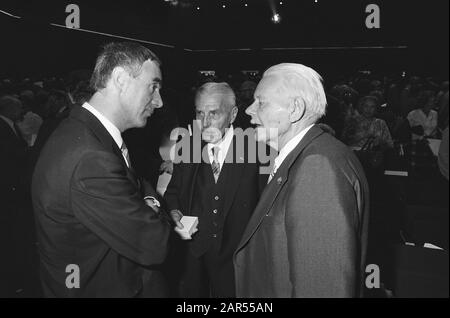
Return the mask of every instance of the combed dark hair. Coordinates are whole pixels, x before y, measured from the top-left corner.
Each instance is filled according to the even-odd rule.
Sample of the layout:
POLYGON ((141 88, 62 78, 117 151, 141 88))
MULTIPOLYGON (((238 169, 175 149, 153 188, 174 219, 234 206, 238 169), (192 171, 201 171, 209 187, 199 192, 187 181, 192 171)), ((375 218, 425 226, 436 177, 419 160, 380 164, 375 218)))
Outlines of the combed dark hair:
POLYGON ((139 75, 143 63, 148 60, 155 61, 161 66, 161 61, 154 53, 145 47, 135 42, 113 42, 104 46, 96 61, 96 63, 90 82, 91 87, 95 91, 105 88, 108 81, 114 68, 120 66, 129 69, 130 73, 135 77, 139 75))

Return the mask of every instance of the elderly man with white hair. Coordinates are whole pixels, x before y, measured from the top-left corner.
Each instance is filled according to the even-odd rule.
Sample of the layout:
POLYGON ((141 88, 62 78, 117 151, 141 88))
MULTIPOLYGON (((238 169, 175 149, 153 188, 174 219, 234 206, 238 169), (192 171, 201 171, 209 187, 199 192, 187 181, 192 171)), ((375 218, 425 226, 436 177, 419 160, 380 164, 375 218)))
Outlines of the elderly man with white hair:
POLYGON ((255 101, 246 111, 252 118, 252 124, 256 125, 257 140, 266 142, 279 150, 269 181, 249 222, 234 256, 237 297, 356 297, 362 294, 368 230, 369 194, 367 181, 359 161, 347 147, 314 124, 324 115, 326 108, 326 99, 320 76, 312 69, 299 64, 281 64, 269 68, 265 73, 255 92, 255 101))

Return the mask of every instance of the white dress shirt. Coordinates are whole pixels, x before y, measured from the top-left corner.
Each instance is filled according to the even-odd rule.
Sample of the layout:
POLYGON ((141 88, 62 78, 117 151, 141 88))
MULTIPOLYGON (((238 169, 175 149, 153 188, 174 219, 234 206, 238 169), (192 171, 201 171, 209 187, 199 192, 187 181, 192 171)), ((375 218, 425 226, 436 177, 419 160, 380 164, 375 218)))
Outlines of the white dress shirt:
POLYGON ((272 180, 273 177, 276 173, 278 169, 286 158, 298 145, 306 134, 314 125, 314 124, 309 126, 303 130, 286 143, 277 156, 274 161, 274 166, 269 178, 268 183, 272 180))
MULTIPOLYGON (((412 111, 408 114, 407 118, 411 127, 418 126, 422 126, 424 130, 424 135, 429 136, 433 134, 437 127, 438 123, 438 114, 435 110, 430 110, 428 117, 421 109, 417 109, 412 111)), ((412 136, 413 140, 417 140, 422 137, 413 133, 412 136)))
POLYGON ((215 148, 219 148, 218 158, 218 162, 220 166, 220 170, 222 169, 224 161, 225 161, 230 145, 233 139, 234 133, 234 129, 232 125, 231 125, 229 129, 228 128, 225 134, 225 135, 222 139, 222 140, 215 144, 209 143, 207 144, 210 163, 212 163, 214 159, 214 155, 212 149, 215 148))
POLYGON ((128 167, 130 167, 130 164, 125 156, 122 151, 123 139, 120 131, 113 123, 97 110, 88 103, 86 102, 81 106, 93 114, 102 124, 111 136, 116 143, 118 147, 121 151, 125 161, 128 167))

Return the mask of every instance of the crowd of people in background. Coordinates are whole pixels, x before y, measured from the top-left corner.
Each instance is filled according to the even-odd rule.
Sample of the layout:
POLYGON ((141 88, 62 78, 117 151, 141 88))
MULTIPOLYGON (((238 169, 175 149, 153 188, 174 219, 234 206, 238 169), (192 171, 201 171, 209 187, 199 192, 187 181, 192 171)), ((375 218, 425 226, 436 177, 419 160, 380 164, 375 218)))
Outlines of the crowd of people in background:
MULTIPOLYGON (((336 137, 351 147, 362 147, 371 137, 375 139, 374 144, 389 148, 394 147, 394 142, 406 142, 420 140, 427 138, 441 138, 443 132, 448 125, 449 82, 436 80, 430 77, 422 78, 417 76, 405 77, 375 76, 362 72, 330 83, 325 76, 328 104, 326 117, 322 120, 331 130, 336 137)), ((17 126, 23 139, 31 148, 38 142, 37 138, 39 134, 46 134, 39 128, 47 126, 54 126, 74 105, 80 105, 91 96, 92 90, 89 86, 89 71, 75 71, 65 78, 47 78, 40 80, 32 80, 28 78, 20 80, 3 79, 0 83, 0 96, 13 98, 20 102, 20 116, 13 119, 17 126)), ((259 80, 257 76, 209 76, 199 75, 196 82, 178 89, 167 87, 163 93, 165 101, 169 106, 170 110, 165 111, 166 115, 176 118, 171 120, 171 127, 166 129, 166 133, 177 125, 185 126, 194 120, 193 99, 195 89, 206 82, 225 81, 229 83, 237 94, 237 103, 240 110, 235 126, 246 128, 251 126, 249 118, 244 111, 253 101, 253 93, 259 80)))
MULTIPOLYGON (((326 116, 321 119, 321 127, 357 152, 365 150, 400 153, 409 146, 413 149, 424 149, 418 145, 428 144, 428 139, 444 139, 437 162, 444 177, 448 181, 448 130, 449 108, 449 82, 436 80, 430 77, 406 76, 383 76, 360 72, 331 82, 324 73, 328 105, 326 116)), ((15 255, 16 260, 0 264, 5 272, 12 268, 20 277, 24 277, 23 272, 32 257, 24 251, 33 249, 34 240, 33 233, 33 224, 30 200, 30 182, 33 168, 43 146, 50 135, 73 108, 79 107, 90 98, 93 92, 89 84, 90 73, 86 71, 71 72, 66 78, 24 79, 1 79, 0 84, 0 124, 9 125, 16 136, 8 136, 4 129, 0 130, 0 185, 1 205, 10 215, 0 215, 1 236, 0 244, 8 243, 6 248, 19 250, 23 252, 12 251, 10 255, 15 255), (16 243, 11 245, 11 237, 16 243)), ((208 76, 199 75, 196 83, 180 88, 165 87, 162 94, 165 106, 153 115, 144 129, 132 129, 124 134, 135 169, 155 187, 158 181, 159 172, 168 168, 159 152, 160 145, 167 140, 171 130, 176 127, 185 127, 194 120, 194 91, 204 83, 226 81, 236 91, 238 112, 234 126, 245 129, 251 127, 250 118, 244 111, 253 101, 253 94, 259 81, 258 77, 208 76)), ((23 285, 15 280, 12 286, 0 285, 8 291, 12 288, 19 292, 23 285)))

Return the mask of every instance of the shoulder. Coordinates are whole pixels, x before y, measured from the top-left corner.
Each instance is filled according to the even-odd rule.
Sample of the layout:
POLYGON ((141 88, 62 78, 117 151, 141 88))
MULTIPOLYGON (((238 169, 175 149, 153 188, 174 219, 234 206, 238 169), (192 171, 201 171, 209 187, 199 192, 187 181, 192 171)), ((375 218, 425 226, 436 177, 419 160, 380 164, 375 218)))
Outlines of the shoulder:
POLYGON ((301 170, 309 174, 308 170, 312 173, 329 173, 330 171, 334 171, 339 174, 343 173, 348 176, 354 174, 361 174, 363 170, 355 154, 350 148, 334 137, 328 134, 322 134, 312 141, 302 152, 293 165, 304 168, 301 170), (306 167, 309 169, 304 169, 306 167))
POLYGON ((102 150, 103 148, 99 140, 95 136, 93 132, 83 123, 77 120, 71 118, 67 118, 61 122, 48 139, 40 154, 40 160, 52 164, 57 164, 67 162, 73 163, 77 161, 87 152, 98 150, 102 150))

